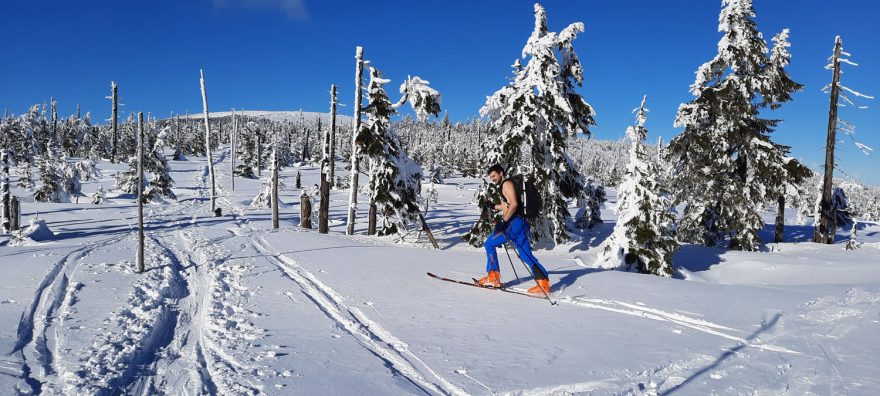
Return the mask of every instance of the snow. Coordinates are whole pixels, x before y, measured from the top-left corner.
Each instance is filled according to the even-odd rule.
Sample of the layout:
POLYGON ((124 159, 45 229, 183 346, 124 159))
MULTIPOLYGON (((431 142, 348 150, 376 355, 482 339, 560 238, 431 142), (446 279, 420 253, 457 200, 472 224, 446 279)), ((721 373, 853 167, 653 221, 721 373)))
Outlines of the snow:
POLYGON ((48 241, 54 239, 55 235, 43 219, 40 219, 35 216, 29 221, 29 226, 20 232, 20 233, 12 243, 19 245, 28 245, 33 243, 31 242, 37 242, 48 241))
MULTIPOLYGON (((319 117, 324 125, 329 125, 330 121, 330 113, 299 111, 272 111, 250 110, 236 110, 234 113, 240 116, 262 118, 277 122, 299 122, 302 120, 307 123, 314 123, 319 117)), ((230 111, 212 111, 209 118, 218 118, 231 117, 234 112, 230 111)), ((337 126, 344 123, 349 124, 353 121, 353 117, 345 115, 337 114, 337 126)), ((203 114, 189 114, 189 117, 198 119, 203 118, 203 114)))
MULTIPOLYGON (((14 187, 26 219, 37 213, 55 235, 53 241, 13 247, 0 235, 0 324, 0 341, 6 352, 0 360, 0 393, 87 394, 511 394, 515 395, 596 394, 816 394, 872 395, 880 386, 880 344, 873 341, 880 330, 880 223, 858 222, 860 250, 843 250, 849 231, 841 231, 834 245, 808 243, 813 228, 794 225, 794 211, 787 216, 786 243, 762 245, 762 251, 742 252, 685 244, 673 260, 679 273, 675 279, 599 269, 591 265, 614 226, 614 191, 603 212, 604 223, 573 241, 535 252, 549 271, 555 307, 541 300, 435 281, 426 272, 466 280, 482 274, 486 254, 459 239, 480 215, 470 201, 481 180, 452 177, 434 185, 438 198, 426 218, 442 249, 434 251, 416 231, 404 237, 367 237, 365 219, 359 217, 354 236, 345 236, 348 191, 332 190, 329 235, 299 228, 298 189, 281 190, 281 229, 272 231, 269 209, 247 207, 262 181, 238 178, 233 193, 226 163, 216 167, 218 205, 227 216, 215 218, 211 213, 204 158, 192 157, 187 161, 169 161, 178 199, 147 205, 146 273, 133 272, 137 218, 131 196, 108 191, 104 203, 33 203, 25 192, 14 187)), ((290 179, 300 170, 305 187, 320 180, 317 166, 282 169, 280 177, 290 179)), ((516 282, 508 264, 502 264, 502 278, 518 290, 531 286, 528 277, 516 282)), ((82 183, 87 196, 113 179, 109 175, 82 183)), ((127 168, 126 164, 97 163, 105 176, 127 168)), ((229 162, 228 146, 221 146, 216 157, 229 162)), ((772 239, 772 225, 759 234, 765 241, 772 239)), ((769 223, 775 213, 763 213, 769 223)))

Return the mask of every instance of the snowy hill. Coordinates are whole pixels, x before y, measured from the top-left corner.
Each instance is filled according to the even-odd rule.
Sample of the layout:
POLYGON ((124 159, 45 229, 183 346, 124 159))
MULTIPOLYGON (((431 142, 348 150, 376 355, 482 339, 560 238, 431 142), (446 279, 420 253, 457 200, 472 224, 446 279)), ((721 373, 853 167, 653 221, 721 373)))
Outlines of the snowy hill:
MULTIPOLYGON (((845 251, 842 242, 832 245, 809 244, 809 227, 788 225, 786 243, 768 246, 765 252, 735 252, 686 244, 674 258, 681 280, 595 269, 596 253, 613 227, 614 213, 603 212, 606 223, 573 243, 535 252, 549 270, 555 307, 543 300, 438 281, 425 276, 426 271, 465 281, 484 272, 485 251, 467 246, 459 238, 478 217, 471 200, 480 180, 452 178, 437 186, 439 201, 426 216, 443 249, 433 251, 415 231, 402 241, 365 236, 365 219, 359 218, 355 236, 344 235, 349 192, 335 189, 331 195, 330 234, 298 228, 300 190, 288 188, 281 193, 281 229, 272 231, 269 210, 249 207, 262 181, 236 178, 236 191, 230 190, 227 146, 216 153, 221 217, 210 217, 205 158, 170 162, 178 200, 147 206, 146 273, 134 273, 137 212, 131 196, 109 193, 105 204, 35 204, 20 190, 24 223, 39 213, 51 238, 15 243, 0 235, 0 342, 6 352, 0 361, 0 394, 34 393, 51 394, 503 394, 526 395, 587 394, 605 395, 712 394, 874 395, 880 387, 880 297, 880 224, 860 223, 861 250, 845 251)), ((105 178, 82 185, 85 193, 112 186, 112 174, 128 165, 102 162, 105 178)), ((299 170, 305 187, 317 183, 318 169, 308 166, 282 170, 288 187, 299 170)), ((503 280, 516 290, 531 286, 531 278, 516 280, 506 261, 501 268, 503 280)), ((513 255, 520 276, 526 272, 513 255)))
MULTIPOLYGON (((234 112, 237 114, 252 117, 257 117, 266 119, 276 122, 288 122, 295 123, 303 120, 308 123, 314 123, 320 117, 323 124, 329 125, 330 119, 330 113, 299 111, 268 111, 245 110, 234 112)), ((353 117, 346 115, 337 114, 336 118, 337 126, 343 123, 352 124, 353 117)), ((232 111, 223 111, 219 112, 209 112, 209 118, 221 118, 231 116, 232 111)), ((202 119, 203 115, 199 113, 197 114, 189 114, 190 118, 202 119)))

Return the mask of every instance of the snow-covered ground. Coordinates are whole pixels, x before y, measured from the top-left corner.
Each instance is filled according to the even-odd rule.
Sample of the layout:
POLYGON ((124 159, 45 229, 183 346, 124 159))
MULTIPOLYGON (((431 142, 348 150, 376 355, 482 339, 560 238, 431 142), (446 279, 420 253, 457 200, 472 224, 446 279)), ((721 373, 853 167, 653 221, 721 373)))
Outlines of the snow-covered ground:
MULTIPOLYGON (((789 243, 769 244, 765 252, 736 252, 686 245, 675 258, 680 280, 596 269, 593 265, 600 246, 613 227, 614 213, 603 213, 607 222, 575 242, 536 252, 550 273, 556 307, 542 300, 436 281, 425 272, 466 280, 484 272, 485 254, 460 241, 478 215, 470 201, 479 180, 454 178, 438 185, 439 201, 426 216, 443 249, 431 250, 424 237, 413 231, 403 242, 364 236, 364 219, 357 224, 357 236, 344 236, 348 192, 332 192, 330 235, 299 229, 299 190, 293 189, 293 174, 301 170, 304 187, 318 182, 316 167, 286 168, 280 230, 272 230, 270 211, 248 207, 262 181, 236 179, 236 191, 230 191, 228 147, 218 153, 219 204, 225 216, 211 217, 204 158, 171 163, 178 201, 147 205, 146 273, 134 273, 137 218, 133 197, 109 193, 107 203, 34 204, 26 198, 22 206, 24 224, 38 213, 55 236, 11 246, 7 237, 0 238, 0 346, 0 394, 34 393, 53 394, 426 394, 691 394, 874 395, 880 387, 880 231, 880 224, 860 224, 861 250, 845 251, 842 242, 832 245, 809 244, 810 227, 790 225, 786 232, 789 243)), ((128 165, 102 163, 105 179, 83 185, 86 193, 112 186, 112 175, 128 165)), ((503 280, 516 282, 508 264, 502 264, 503 280)), ((528 288, 531 279, 522 278, 516 288, 528 288)), ((520 276, 526 271, 512 256, 520 276)))

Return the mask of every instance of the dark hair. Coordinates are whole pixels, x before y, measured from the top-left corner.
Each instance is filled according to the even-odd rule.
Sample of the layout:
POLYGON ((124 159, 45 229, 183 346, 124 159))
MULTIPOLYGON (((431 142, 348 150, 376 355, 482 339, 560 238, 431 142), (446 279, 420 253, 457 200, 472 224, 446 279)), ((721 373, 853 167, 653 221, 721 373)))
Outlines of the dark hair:
POLYGON ((495 164, 488 168, 487 174, 490 174, 494 172, 497 172, 501 174, 504 174, 505 172, 504 168, 499 164, 495 164))

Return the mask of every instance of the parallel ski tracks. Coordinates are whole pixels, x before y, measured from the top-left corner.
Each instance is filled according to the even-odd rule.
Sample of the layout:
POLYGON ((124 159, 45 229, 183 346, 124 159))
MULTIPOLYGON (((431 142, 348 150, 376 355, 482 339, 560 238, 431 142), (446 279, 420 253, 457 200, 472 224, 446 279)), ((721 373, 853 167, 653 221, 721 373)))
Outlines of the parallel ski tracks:
POLYGON ((672 323, 698 331, 734 341, 746 346, 762 350, 799 355, 802 353, 779 346, 753 343, 743 337, 732 334, 740 331, 735 329, 700 319, 693 318, 677 313, 665 311, 660 309, 614 300, 578 297, 563 297, 558 300, 562 303, 584 308, 597 309, 660 321, 672 323))
POLYGON ((23 380, 30 386, 35 393, 40 393, 45 379, 55 371, 52 351, 50 349, 50 343, 54 343, 54 334, 48 331, 57 317, 58 311, 62 304, 68 288, 69 278, 68 274, 84 259, 90 255, 96 250, 120 241, 129 235, 124 234, 103 239, 75 249, 54 263, 39 284, 30 303, 22 314, 18 326, 16 343, 9 354, 18 356, 21 360, 21 371, 23 380), (72 262, 74 268, 70 268, 72 262))
POLYGON ((314 302, 321 311, 358 341, 366 349, 381 359, 397 373, 427 392, 436 394, 464 395, 468 393, 439 374, 409 350, 407 344, 395 337, 376 322, 371 320, 358 309, 345 303, 344 298, 331 288, 318 280, 315 276, 297 264, 295 260, 274 252, 268 247, 268 243, 261 237, 252 237, 253 245, 268 258, 292 280, 299 285, 305 295, 314 302))

